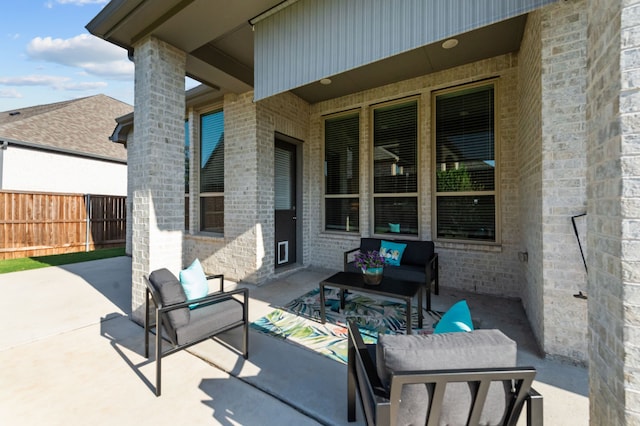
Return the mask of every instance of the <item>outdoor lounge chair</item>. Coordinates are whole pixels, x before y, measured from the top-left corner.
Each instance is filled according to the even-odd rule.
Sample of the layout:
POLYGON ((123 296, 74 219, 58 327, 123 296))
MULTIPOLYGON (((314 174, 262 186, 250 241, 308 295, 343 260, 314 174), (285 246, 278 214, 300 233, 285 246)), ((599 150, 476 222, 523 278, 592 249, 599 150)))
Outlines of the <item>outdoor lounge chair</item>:
POLYGON ((543 424, 542 411, 542 397, 531 386, 536 373, 535 368, 509 366, 511 358, 515 362, 515 343, 497 330, 478 330, 471 332, 450 333, 427 336, 413 335, 391 336, 388 347, 381 348, 380 340, 385 340, 386 335, 379 336, 379 345, 365 345, 356 324, 348 322, 348 385, 347 390, 348 422, 356 421, 356 388, 358 389, 366 421, 368 426, 417 424, 436 425, 516 425, 525 401, 527 404, 527 426, 538 426, 543 424), (413 366, 433 363, 438 370, 402 368, 403 363, 413 366), (458 368, 456 364, 478 365, 501 364, 506 367, 476 368, 458 368), (441 366, 452 363, 457 368, 444 370, 441 366))
POLYGON ((156 342, 155 352, 156 368, 156 396, 161 395, 161 361, 163 357, 201 342, 218 334, 240 326, 244 326, 242 356, 248 359, 248 292, 247 288, 224 292, 224 277, 220 275, 208 276, 207 279, 216 278, 220 280, 220 291, 198 299, 188 301, 180 281, 168 270, 163 268, 155 271, 145 278, 146 285, 145 318, 145 357, 149 358, 149 334, 155 326, 156 342), (150 297, 156 308, 155 324, 150 323, 150 297), (168 340, 173 347, 163 353, 162 348, 163 339, 168 340))

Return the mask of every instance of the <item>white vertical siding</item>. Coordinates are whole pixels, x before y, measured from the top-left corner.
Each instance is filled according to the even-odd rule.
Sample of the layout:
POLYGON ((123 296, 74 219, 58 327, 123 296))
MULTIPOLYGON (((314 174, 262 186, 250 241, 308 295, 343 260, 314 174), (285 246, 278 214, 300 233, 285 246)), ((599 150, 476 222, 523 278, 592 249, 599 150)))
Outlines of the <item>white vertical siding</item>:
POLYGON ((255 35, 255 100, 259 100, 342 72, 481 27, 523 14, 558 0, 301 0, 257 23, 255 35))

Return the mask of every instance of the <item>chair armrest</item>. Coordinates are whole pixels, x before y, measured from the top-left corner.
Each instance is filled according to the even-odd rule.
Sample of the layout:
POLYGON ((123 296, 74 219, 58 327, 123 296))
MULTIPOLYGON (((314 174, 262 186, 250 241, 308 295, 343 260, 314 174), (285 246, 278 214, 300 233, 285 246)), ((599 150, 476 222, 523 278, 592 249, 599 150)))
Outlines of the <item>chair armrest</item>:
POLYGON ((348 320, 348 328, 349 338, 354 346, 358 358, 360 359, 369 384, 371 389, 376 396, 386 399, 388 399, 389 394, 378 376, 375 364, 372 358, 356 324, 352 320, 348 320))
POLYGON ((360 247, 358 247, 344 252, 344 264, 343 271, 346 271, 347 267, 347 265, 349 262, 349 255, 355 252, 360 250, 360 247))
POLYGON ((206 277, 207 281, 213 279, 220 279, 220 292, 224 292, 224 275, 222 274, 216 274, 212 275, 207 275, 206 277))
POLYGON ((169 312, 173 310, 185 308, 191 305, 195 304, 204 305, 214 302, 218 301, 231 299, 235 295, 243 295, 244 303, 246 304, 248 296, 248 288, 239 288, 241 289, 231 290, 233 291, 212 293, 204 297, 196 299, 188 300, 184 302, 175 304, 168 305, 158 309, 160 313, 169 312))
POLYGON ((428 285, 433 282, 435 284, 433 290, 436 295, 439 294, 439 276, 438 278, 439 260, 438 253, 434 253, 430 260, 425 264, 425 283, 428 285))

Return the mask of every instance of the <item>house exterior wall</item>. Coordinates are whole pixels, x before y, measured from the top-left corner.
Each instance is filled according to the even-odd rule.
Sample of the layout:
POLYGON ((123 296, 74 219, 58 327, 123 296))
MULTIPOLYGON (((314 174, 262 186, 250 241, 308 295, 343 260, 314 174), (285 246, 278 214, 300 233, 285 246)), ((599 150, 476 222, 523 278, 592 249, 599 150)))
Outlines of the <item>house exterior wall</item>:
POLYGON ((255 24, 255 95, 258 100, 334 75, 442 40, 455 35, 523 14, 556 0, 519 0, 515 1, 487 0, 480 2, 454 0, 440 1, 406 0, 399 2, 392 0, 352 0, 348 2, 337 0, 316 1, 312 0, 300 0, 255 24), (352 44, 343 41, 352 40, 352 44), (291 61, 292 56, 298 60, 291 61))
POLYGON ((586 162, 587 142, 586 130, 587 28, 586 0, 573 0, 556 4, 540 10, 541 19, 540 26, 541 39, 542 129, 542 258, 544 326, 543 350, 547 353, 587 362, 587 301, 573 296, 580 291, 586 292, 586 272, 570 217, 586 213, 587 197, 586 162))
POLYGON ((342 270, 342 251, 358 247, 360 235, 324 232, 322 228, 323 194, 323 138, 322 115, 359 108, 361 112, 360 193, 360 232, 364 237, 370 234, 370 214, 371 202, 369 183, 370 178, 371 148, 369 125, 371 110, 370 105, 414 95, 419 96, 419 163, 421 167, 419 179, 420 231, 419 237, 424 240, 431 240, 431 184, 433 171, 431 153, 431 92, 435 90, 498 76, 498 108, 496 112, 499 119, 500 138, 499 147, 500 164, 499 187, 502 240, 500 246, 460 243, 437 243, 437 249, 440 259, 440 285, 489 294, 495 294, 511 297, 520 297, 524 279, 517 254, 521 250, 519 219, 516 155, 518 108, 517 97, 518 71, 516 54, 510 54, 477 62, 445 71, 431 74, 316 104, 311 106, 311 156, 314 161, 311 165, 312 187, 308 189, 312 195, 312 221, 310 233, 312 256, 310 264, 342 270))
MULTIPOLYGON (((290 93, 285 93, 254 104, 252 91, 241 95, 226 95, 223 104, 225 123, 225 213, 224 236, 214 237, 197 233, 197 200, 192 201, 191 217, 192 222, 191 231, 185 238, 184 263, 188 264, 198 257, 206 272, 221 273, 232 280, 260 284, 274 275, 275 242, 274 197, 273 189, 274 171, 274 137, 277 132, 300 141, 303 161, 308 158, 307 149, 309 108, 307 103, 290 93)), ((298 244, 302 244, 302 252, 308 251, 301 233, 298 244)), ((303 165, 303 187, 308 179, 304 176, 307 168, 303 165)), ((300 220, 306 223, 306 214, 302 214, 300 220)), ((198 140, 195 131, 191 140, 198 140)), ((297 263, 304 263, 304 253, 301 259, 297 263)), ((301 205, 307 205, 303 198, 301 205)), ((308 195, 303 191, 305 199, 308 195)))
POLYGON ((3 152, 0 182, 0 189, 10 190, 56 192, 76 193, 125 196, 127 192, 127 164, 67 155, 46 151, 29 149, 16 145, 10 144, 3 152))
POLYGON ((542 55, 541 27, 543 14, 537 11, 529 14, 519 54, 519 79, 518 102, 520 120, 518 124, 517 160, 519 171, 518 189, 520 194, 521 250, 527 253, 528 259, 523 265, 526 284, 522 290, 522 302, 534 334, 540 345, 544 340, 544 281, 543 274, 542 185, 542 85, 541 81, 542 55))
POLYGON ((145 289, 144 276, 159 268, 166 268, 177 275, 182 266, 182 247, 184 224, 184 152, 185 136, 184 129, 185 97, 184 82, 186 54, 154 37, 142 39, 135 49, 135 95, 134 142, 128 145, 128 159, 132 198, 132 218, 134 225, 132 231, 132 314, 134 321, 143 322, 144 318, 145 289))
POLYGON ((588 235, 589 345, 590 421, 593 425, 606 424, 617 425, 640 424, 640 352, 637 347, 640 340, 640 247, 640 193, 639 176, 640 152, 638 146, 640 123, 638 108, 640 104, 638 80, 638 65, 640 61, 640 27, 639 23, 640 5, 638 1, 621 2, 612 0, 589 1, 588 57, 589 61, 587 116, 589 140, 587 162, 589 194, 588 211, 588 235))

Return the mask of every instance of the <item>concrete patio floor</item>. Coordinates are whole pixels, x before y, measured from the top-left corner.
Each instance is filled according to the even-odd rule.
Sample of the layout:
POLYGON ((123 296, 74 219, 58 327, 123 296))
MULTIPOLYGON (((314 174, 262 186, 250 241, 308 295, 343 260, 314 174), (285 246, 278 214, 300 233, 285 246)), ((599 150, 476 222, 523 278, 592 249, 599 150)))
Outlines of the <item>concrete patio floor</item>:
MULTIPOLYGON (((207 341, 163 359, 163 395, 158 398, 153 394, 155 364, 143 358, 143 329, 129 319, 131 262, 128 256, 70 265, 0 275, 0 287, 5 292, 0 304, 6 320, 0 323, 0 363, 3 367, 0 377, 0 424, 15 425, 109 424, 132 425, 148 424, 289 425, 346 425, 346 366, 310 351, 253 331, 250 335, 249 360, 245 360, 230 346, 239 343, 240 332, 230 332, 220 341, 207 341)), ((467 299, 473 316, 483 329, 497 327, 518 342, 518 361, 520 365, 534 365, 538 371, 535 387, 544 397, 544 416, 546 425, 588 425, 588 392, 587 369, 539 356, 520 303, 513 300, 477 295, 443 288, 440 295, 433 298, 434 309, 444 310, 461 298, 467 299)), ((250 288, 250 319, 254 320, 317 286, 319 281, 335 271, 303 269, 283 276, 266 285, 250 288)), ((358 421, 352 425, 365 424, 359 410, 358 421)))

